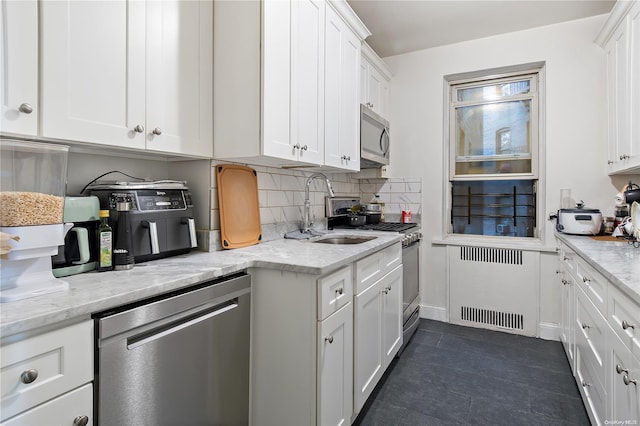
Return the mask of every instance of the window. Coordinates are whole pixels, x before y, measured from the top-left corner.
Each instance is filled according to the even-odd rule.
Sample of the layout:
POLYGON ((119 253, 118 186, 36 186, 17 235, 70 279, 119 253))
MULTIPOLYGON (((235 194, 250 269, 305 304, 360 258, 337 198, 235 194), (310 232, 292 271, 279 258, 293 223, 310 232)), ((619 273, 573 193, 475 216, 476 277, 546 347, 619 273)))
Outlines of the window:
POLYGON ((531 64, 508 69, 494 70, 445 77, 449 98, 448 126, 449 156, 449 194, 448 207, 450 223, 449 233, 503 237, 518 237, 533 238, 538 237, 538 206, 540 126, 540 77, 543 64, 531 64))

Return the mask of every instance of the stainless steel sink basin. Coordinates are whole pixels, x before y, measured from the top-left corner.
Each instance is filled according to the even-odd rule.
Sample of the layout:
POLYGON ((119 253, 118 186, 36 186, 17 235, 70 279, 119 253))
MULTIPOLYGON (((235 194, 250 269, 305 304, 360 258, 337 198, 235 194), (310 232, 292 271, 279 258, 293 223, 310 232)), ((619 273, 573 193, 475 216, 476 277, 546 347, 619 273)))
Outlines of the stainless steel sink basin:
POLYGON ((378 238, 375 236, 351 235, 341 235, 339 236, 327 236, 321 237, 312 241, 312 242, 316 243, 333 244, 358 244, 378 238))

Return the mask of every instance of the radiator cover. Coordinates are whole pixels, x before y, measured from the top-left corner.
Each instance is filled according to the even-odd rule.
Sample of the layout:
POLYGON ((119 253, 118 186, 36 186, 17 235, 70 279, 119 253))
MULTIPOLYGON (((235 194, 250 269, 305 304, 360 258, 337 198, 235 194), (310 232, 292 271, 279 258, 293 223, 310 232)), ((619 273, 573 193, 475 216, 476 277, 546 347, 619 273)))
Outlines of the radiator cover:
POLYGON ((463 246, 449 246, 447 250, 449 276, 449 314, 451 323, 502 331, 536 337, 539 311, 539 271, 540 253, 515 249, 463 246))

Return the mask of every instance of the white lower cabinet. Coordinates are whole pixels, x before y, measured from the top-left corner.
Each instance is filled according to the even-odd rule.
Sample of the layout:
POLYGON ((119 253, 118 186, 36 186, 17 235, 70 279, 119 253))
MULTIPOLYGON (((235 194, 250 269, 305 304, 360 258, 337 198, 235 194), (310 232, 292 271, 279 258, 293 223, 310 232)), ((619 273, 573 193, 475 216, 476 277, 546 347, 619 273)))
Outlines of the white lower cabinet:
POLYGON ((29 337, 2 345, 0 352, 1 419, 3 425, 28 425, 35 424, 60 425, 85 424, 83 418, 91 420, 93 403, 92 393, 93 369, 93 322, 89 320, 84 322, 29 337), (74 423, 74 419, 78 419, 78 423, 74 423))
POLYGON ((251 387, 251 424, 258 426, 305 425, 349 426, 402 344, 402 264, 398 262, 401 245, 397 243, 324 276, 288 271, 254 268, 249 271, 252 276, 252 330, 251 387), (363 278, 358 274, 359 266, 379 264, 379 278, 354 298, 355 281, 363 278))
POLYGON ((560 258, 563 287, 562 304, 561 337, 569 360, 572 365, 575 378, 591 423, 595 425, 616 424, 635 424, 640 418, 640 305, 626 295, 613 283, 609 281, 597 271, 595 266, 590 264, 565 245, 561 243, 560 258), (573 332, 574 345, 567 344, 573 332), (569 318, 573 326, 573 330, 565 324, 569 318))
POLYGON ((2 426, 48 425, 51 426, 65 426, 69 425, 76 426, 93 424, 93 393, 92 384, 87 384, 66 394, 36 407, 24 413, 14 417, 2 423, 2 426))
POLYGON ((318 339, 317 343, 318 351, 318 388, 317 394, 318 404, 317 425, 349 425, 353 407, 352 403, 353 399, 352 373, 353 367, 353 304, 349 302, 338 311, 322 321, 318 321, 318 339))
POLYGON ((385 371, 398 351, 402 343, 402 266, 397 267, 360 293, 355 296, 354 331, 354 390, 355 396, 354 417, 358 414, 385 371))

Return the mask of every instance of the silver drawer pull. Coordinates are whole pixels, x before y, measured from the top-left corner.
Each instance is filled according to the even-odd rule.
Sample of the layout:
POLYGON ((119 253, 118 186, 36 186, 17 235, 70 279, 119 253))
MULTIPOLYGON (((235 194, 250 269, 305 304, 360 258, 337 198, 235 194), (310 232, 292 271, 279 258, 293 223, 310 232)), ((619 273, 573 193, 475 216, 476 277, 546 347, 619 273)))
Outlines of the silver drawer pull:
POLYGON ((582 279, 585 284, 587 284, 591 281, 588 277, 584 276, 583 277, 582 279))
POLYGON ((623 381, 625 385, 629 386, 631 384, 635 384, 633 385, 637 386, 637 380, 633 379, 630 379, 626 373, 624 377, 623 375, 623 381))
POLYGON ((20 379, 23 384, 29 384, 35 381, 38 377, 38 370, 34 369, 30 369, 30 370, 23 371, 20 376, 20 379))
POLYGON ((31 114, 33 111, 33 107, 28 103, 22 103, 18 108, 20 112, 27 114, 31 114))
POLYGON ((615 369, 617 373, 617 374, 628 373, 629 371, 629 370, 623 367, 619 364, 617 364, 615 369))
POLYGON ((88 416, 84 415, 80 416, 77 416, 73 421, 73 426, 85 426, 88 424, 89 420, 88 416))
POLYGON ((629 329, 627 328, 635 329, 636 325, 628 322, 625 320, 623 320, 622 323, 622 328, 625 330, 629 329))
POLYGON ((326 341, 330 344, 332 344, 334 339, 332 335, 331 335, 327 337, 325 337, 325 341, 326 341))
POLYGON ((581 325, 582 329, 586 329, 585 330, 590 328, 590 326, 586 323, 584 323, 581 325))
POLYGON ((562 285, 566 285, 569 284, 569 281, 565 279, 563 279, 560 281, 564 284, 562 285))
POLYGON ((584 388, 590 387, 591 385, 591 383, 589 383, 583 380, 582 383, 581 383, 584 388))
POLYGON ((336 295, 342 295, 344 291, 343 288, 339 288, 335 290, 336 295))

